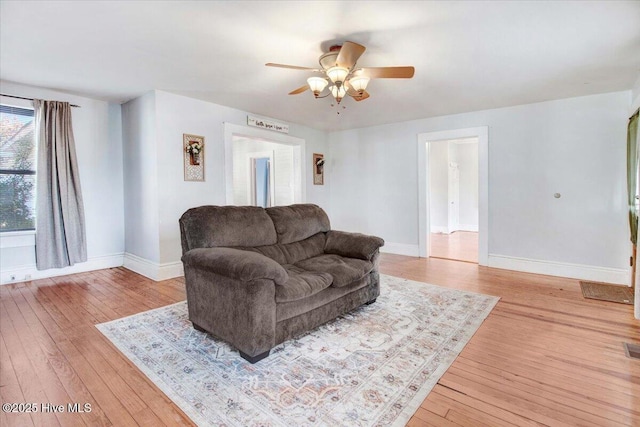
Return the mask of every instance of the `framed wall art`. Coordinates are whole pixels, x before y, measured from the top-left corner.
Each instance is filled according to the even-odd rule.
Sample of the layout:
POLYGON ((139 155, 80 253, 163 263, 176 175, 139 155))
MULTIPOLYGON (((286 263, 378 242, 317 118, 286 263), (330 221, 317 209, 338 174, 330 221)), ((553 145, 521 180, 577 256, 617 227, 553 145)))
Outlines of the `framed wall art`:
POLYGON ((323 154, 313 153, 313 185, 324 185, 324 166, 325 162, 323 154))
POLYGON ((190 134, 183 134, 184 181, 204 181, 204 137, 190 134))

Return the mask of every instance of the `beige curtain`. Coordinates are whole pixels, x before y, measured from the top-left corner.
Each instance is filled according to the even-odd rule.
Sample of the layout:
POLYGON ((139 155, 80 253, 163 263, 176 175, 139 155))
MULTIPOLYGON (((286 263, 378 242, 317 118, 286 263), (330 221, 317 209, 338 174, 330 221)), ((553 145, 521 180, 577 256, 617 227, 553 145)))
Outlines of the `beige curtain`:
POLYGON ((71 105, 65 102, 34 100, 35 131, 38 154, 36 174, 37 179, 36 196, 36 265, 38 270, 66 267, 87 260, 84 212, 71 119, 71 105))
MULTIPOLYGON (((638 131, 638 123, 640 112, 638 109, 632 117, 629 119, 628 134, 628 147, 632 144, 631 141, 634 140, 636 149, 640 144, 640 134, 638 131)), ((635 282, 634 315, 635 319, 640 319, 640 275, 637 269, 637 265, 636 265, 635 282)), ((640 232, 636 226, 636 245, 637 243, 640 232)), ((636 255, 636 264, 637 264, 638 257, 636 255)))
POLYGON ((639 115, 637 111, 629 120, 627 132, 627 178, 628 200, 629 213, 630 235, 630 239, 633 244, 637 246, 638 222, 638 211, 636 207, 636 198, 638 174, 638 144, 637 140, 638 132, 638 123, 639 115))

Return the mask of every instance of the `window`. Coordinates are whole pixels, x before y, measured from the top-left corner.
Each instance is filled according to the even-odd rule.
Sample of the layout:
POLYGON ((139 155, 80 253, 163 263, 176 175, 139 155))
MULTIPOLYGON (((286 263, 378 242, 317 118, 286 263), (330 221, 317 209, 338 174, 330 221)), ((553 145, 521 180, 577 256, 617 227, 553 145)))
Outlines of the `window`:
POLYGON ((35 230, 35 179, 36 151, 34 133, 34 112, 30 109, 0 105, 0 232, 27 230, 35 230))

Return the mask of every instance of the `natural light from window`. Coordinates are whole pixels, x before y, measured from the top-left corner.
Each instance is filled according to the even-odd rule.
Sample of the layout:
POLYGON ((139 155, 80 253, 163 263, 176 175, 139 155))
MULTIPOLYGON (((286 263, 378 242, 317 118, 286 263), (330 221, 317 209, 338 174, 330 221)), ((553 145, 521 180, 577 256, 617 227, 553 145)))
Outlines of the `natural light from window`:
POLYGON ((35 229, 35 180, 36 152, 34 138, 34 110, 4 105, 0 105, 0 232, 31 230, 35 229))

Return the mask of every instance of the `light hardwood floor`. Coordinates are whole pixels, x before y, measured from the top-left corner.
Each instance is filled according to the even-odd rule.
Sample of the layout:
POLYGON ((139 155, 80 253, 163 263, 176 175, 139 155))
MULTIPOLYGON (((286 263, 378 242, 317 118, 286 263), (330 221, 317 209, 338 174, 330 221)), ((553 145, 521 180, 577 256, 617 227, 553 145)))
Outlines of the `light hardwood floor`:
POLYGON ((431 233, 431 256, 434 257, 477 263, 478 261, 478 232, 457 231, 450 234, 440 233, 431 233))
MULTIPOLYGON (((454 288, 500 296, 500 302, 409 422, 409 426, 493 426, 640 425, 640 362, 627 359, 622 350, 622 342, 640 342, 640 324, 633 319, 631 306, 582 299, 577 281, 480 267, 474 264, 438 259, 427 260, 386 254, 382 256, 381 269, 383 273, 454 288)), ((157 283, 122 268, 105 270, 0 287, 0 401, 7 402, 91 403, 93 411, 80 415, 65 413, 8 414, 0 412, 0 426, 59 425, 66 426, 193 425, 181 411, 103 337, 93 325, 182 300, 186 297, 182 278, 157 283)))

